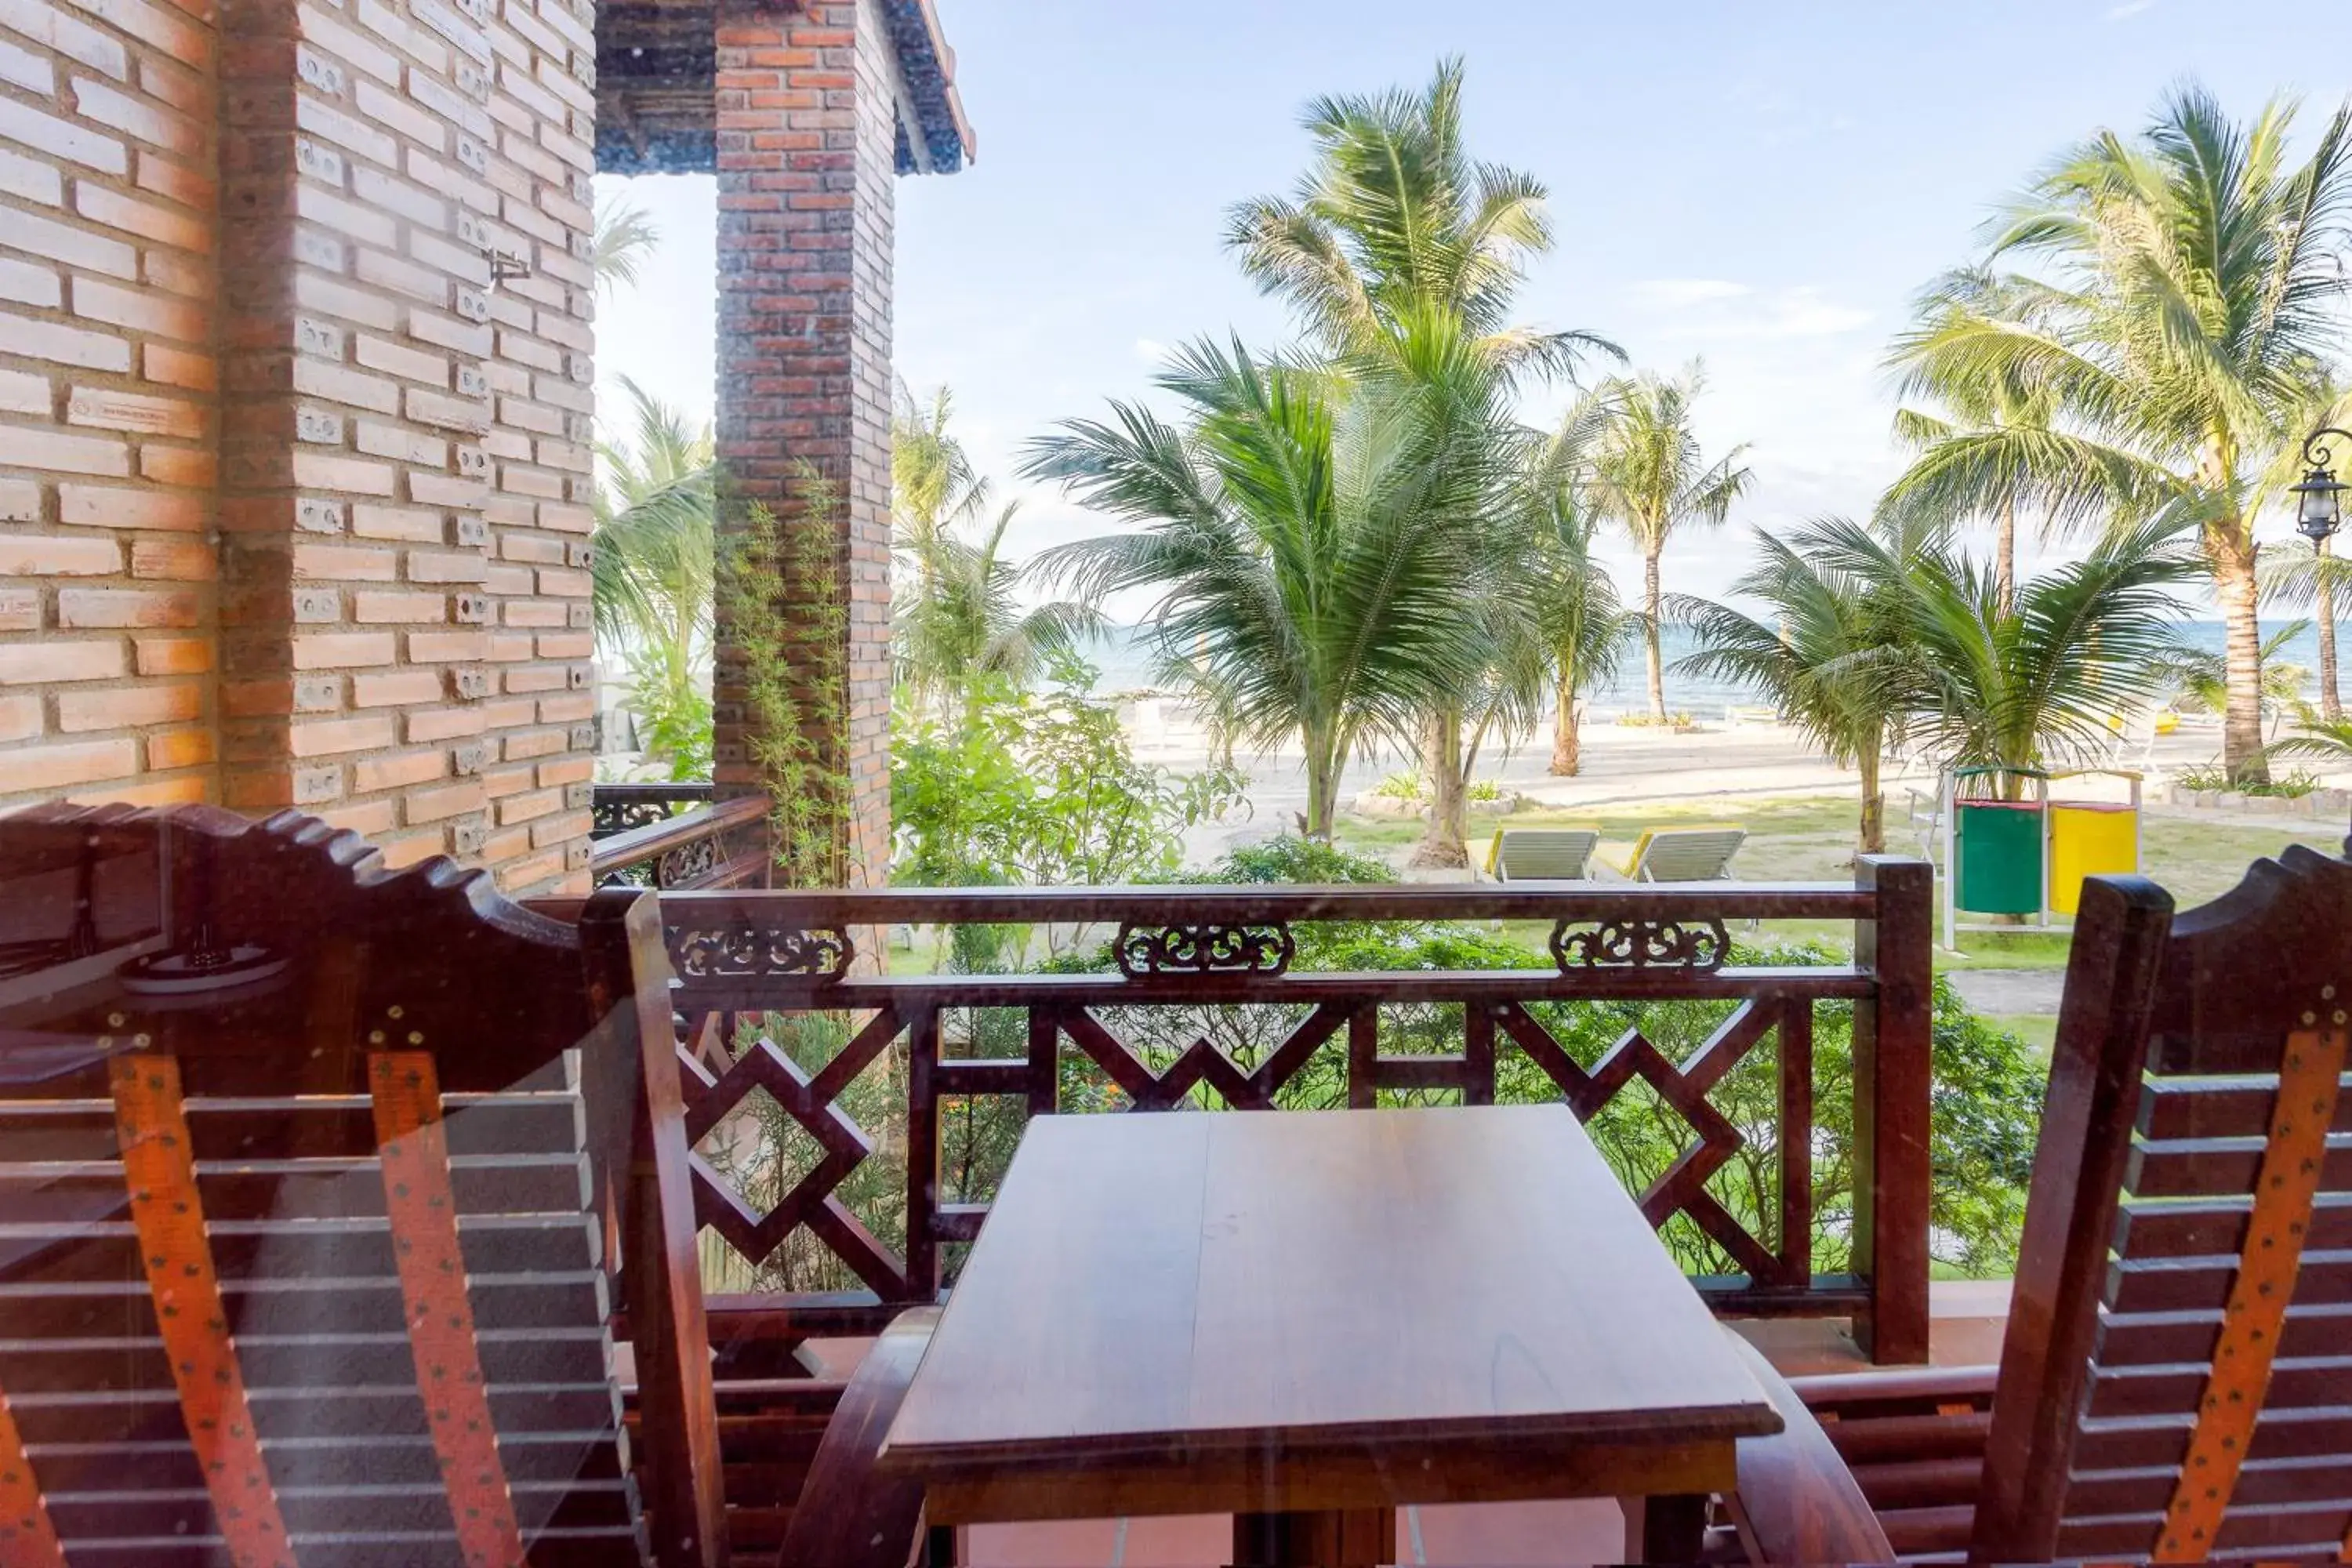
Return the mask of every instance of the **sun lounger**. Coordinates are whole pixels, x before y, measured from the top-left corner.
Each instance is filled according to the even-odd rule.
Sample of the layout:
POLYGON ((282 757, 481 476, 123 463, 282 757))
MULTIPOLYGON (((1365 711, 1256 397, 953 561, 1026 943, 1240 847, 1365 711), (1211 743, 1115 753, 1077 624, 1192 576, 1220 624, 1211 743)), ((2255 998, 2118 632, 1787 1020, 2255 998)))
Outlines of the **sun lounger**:
POLYGON ((1486 873, 1499 882, 1523 882, 1534 880, 1584 880, 1590 876, 1589 863, 1601 837, 1596 827, 1549 828, 1518 827, 1496 829, 1485 861, 1486 873))
POLYGON ((1716 824, 1680 828, 1644 830, 1623 873, 1629 880, 1659 883, 1705 881, 1728 879, 1732 859, 1744 842, 1746 828, 1733 825, 1716 824))

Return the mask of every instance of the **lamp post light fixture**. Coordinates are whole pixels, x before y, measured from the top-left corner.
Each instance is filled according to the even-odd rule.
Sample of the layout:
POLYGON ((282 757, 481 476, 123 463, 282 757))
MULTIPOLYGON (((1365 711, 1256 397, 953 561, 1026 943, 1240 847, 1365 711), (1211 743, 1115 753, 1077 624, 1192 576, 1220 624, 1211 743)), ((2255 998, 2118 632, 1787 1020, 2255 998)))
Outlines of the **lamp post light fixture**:
POLYGON ((2352 432, 2335 426, 2323 426, 2307 437, 2302 451, 2307 468, 2301 481, 2288 488, 2298 499, 2296 529, 2317 546, 2336 533, 2341 521, 2341 496, 2347 487, 2333 471, 2333 450, 2326 442, 2331 437, 2352 441, 2352 432))

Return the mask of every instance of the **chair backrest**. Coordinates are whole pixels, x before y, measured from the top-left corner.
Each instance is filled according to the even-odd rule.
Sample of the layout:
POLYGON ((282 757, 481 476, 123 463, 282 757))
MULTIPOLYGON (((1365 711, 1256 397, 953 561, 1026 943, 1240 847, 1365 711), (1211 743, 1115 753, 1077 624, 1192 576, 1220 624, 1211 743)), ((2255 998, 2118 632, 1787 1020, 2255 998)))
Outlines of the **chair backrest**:
POLYGON ((1589 862, 1600 838, 1598 829, 1507 827, 1497 829, 1490 855, 1490 868, 1499 881, 1582 880, 1589 876, 1589 862))
POLYGON ((658 1166, 685 1201, 683 1123, 660 1140, 654 1039, 677 1098, 657 915, 649 894, 603 896, 574 930, 499 899, 486 876, 436 859, 394 875, 356 837, 289 813, 259 824, 202 807, 156 813, 46 807, 0 819, 0 1561, 16 1564, 408 1564, 716 1563, 725 1533, 695 1507, 698 1480, 672 1475, 702 1432, 691 1420, 656 1427, 652 1408, 690 1401, 697 1363, 659 1336, 702 1331, 688 1228, 684 1272, 659 1269, 677 1206, 649 1201, 658 1166), (626 1287, 648 1419, 639 1454, 653 1495, 641 1501, 614 1376, 614 1286, 626 1287))
POLYGON ((1728 825, 1710 825, 1681 828, 1646 830, 1639 843, 1629 873, 1633 879, 1662 883, 1712 880, 1727 877, 1731 861, 1748 836, 1744 828, 1728 825))
POLYGON ((2060 1021, 1976 1526, 1979 1560, 2338 1558, 2352 1540, 2352 1092, 2346 1092, 2347 1010, 2352 1010, 2352 865, 2298 847, 2254 865, 2236 890, 2174 921, 2162 890, 2134 878, 2087 881, 2060 1021))

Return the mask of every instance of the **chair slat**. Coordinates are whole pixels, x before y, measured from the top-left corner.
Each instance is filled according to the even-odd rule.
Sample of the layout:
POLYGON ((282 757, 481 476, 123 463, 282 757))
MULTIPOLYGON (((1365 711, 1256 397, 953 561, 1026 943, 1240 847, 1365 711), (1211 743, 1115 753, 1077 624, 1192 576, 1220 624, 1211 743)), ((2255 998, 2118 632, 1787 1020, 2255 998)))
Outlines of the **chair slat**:
POLYGON ((236 1568, 295 1568, 295 1559, 247 1396, 205 1230, 175 1058, 158 1054, 134 1053, 115 1057, 109 1063, 130 1203, 191 1444, 203 1465, 219 1529, 236 1568))
POLYGON ((4 1385, 0 1385, 0 1561, 12 1568, 62 1568, 64 1559, 57 1531, 32 1468, 4 1385))
POLYGON ((499 1460, 485 1391, 485 1378, 457 1234, 455 1198, 434 1058, 427 1052, 372 1052, 368 1066, 385 1191, 417 1380, 446 1489, 446 1500, 469 1568, 522 1568, 524 1554, 506 1473, 499 1460))

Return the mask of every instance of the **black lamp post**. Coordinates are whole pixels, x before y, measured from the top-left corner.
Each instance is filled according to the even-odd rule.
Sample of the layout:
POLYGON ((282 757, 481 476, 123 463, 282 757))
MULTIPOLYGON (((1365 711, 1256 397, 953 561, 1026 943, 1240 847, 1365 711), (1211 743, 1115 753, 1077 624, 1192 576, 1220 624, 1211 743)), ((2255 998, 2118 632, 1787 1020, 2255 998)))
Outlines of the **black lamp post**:
POLYGON ((2333 473, 2333 449, 2325 442, 2332 436, 2352 441, 2352 431, 2325 426, 2310 434, 2304 444, 2303 454, 2307 466, 2303 480, 2289 489, 2298 499, 2296 529, 2316 545, 2336 534, 2341 521, 2341 496, 2347 487, 2333 473))

